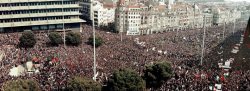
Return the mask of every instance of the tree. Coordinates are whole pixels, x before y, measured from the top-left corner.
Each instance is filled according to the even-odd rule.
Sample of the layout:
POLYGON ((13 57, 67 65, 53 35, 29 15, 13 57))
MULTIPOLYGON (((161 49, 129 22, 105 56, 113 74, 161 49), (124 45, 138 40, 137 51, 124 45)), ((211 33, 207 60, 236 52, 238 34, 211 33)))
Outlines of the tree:
POLYGON ((26 48, 30 48, 34 47, 35 43, 36 45, 36 40, 33 32, 31 31, 27 31, 23 32, 21 37, 19 39, 20 43, 19 41, 19 46, 22 47, 26 48))
POLYGON ((162 63, 157 63, 153 65, 146 66, 146 69, 144 71, 144 78, 146 82, 146 86, 149 88, 153 87, 154 88, 159 88, 164 82, 165 81, 169 79, 172 75, 172 69, 170 63, 164 62, 160 62, 162 63))
POLYGON ((82 43, 82 39, 80 34, 79 33, 69 32, 68 32, 66 36, 66 43, 69 45, 77 46, 82 43))
POLYGON ((122 69, 115 71, 108 81, 107 87, 109 90, 107 91, 144 91, 145 89, 145 83, 143 79, 134 71, 127 69, 122 69))
MULTIPOLYGON (((101 46, 103 42, 102 38, 97 36, 95 39, 95 46, 97 47, 101 46)), ((93 36, 88 39, 88 43, 93 46, 94 46, 94 41, 93 43, 94 40, 93 36)))
POLYGON ((114 32, 116 32, 115 27, 115 23, 113 22, 111 23, 109 23, 108 26, 109 31, 114 32))
POLYGON ((50 44, 55 45, 53 46, 58 46, 58 45, 63 43, 63 42, 62 38, 60 34, 56 32, 53 32, 49 34, 50 44))
POLYGON ((72 91, 101 91, 101 87, 102 88, 100 84, 91 79, 79 77, 77 76, 74 77, 70 79, 69 79, 68 83, 67 90, 72 91))
POLYGON ((10 80, 4 83, 2 87, 2 91, 41 91, 41 90, 38 83, 34 80, 28 80, 19 79, 15 80, 10 80))

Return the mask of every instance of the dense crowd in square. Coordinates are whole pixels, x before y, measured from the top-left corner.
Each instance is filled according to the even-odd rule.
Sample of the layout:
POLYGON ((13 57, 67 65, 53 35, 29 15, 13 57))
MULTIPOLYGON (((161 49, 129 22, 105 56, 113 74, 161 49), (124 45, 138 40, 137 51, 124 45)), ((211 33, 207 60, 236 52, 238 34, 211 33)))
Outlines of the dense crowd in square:
MULTIPOLYGON (((223 58, 212 52, 220 49, 213 49, 223 42, 222 41, 223 26, 214 26, 206 29, 205 50, 205 56, 203 65, 199 65, 200 59, 203 29, 191 29, 180 31, 170 31, 151 35, 129 36, 123 35, 122 42, 119 34, 112 33, 99 29, 97 29, 96 35, 101 37, 105 43, 96 49, 97 56, 97 73, 98 71, 97 81, 104 85, 115 69, 126 68, 130 68, 135 70, 142 76, 146 65, 152 64, 158 61, 167 61, 171 62, 174 72, 174 76, 164 84, 161 89, 165 91, 172 90, 180 91, 178 90, 196 91, 209 90, 209 86, 214 86, 215 83, 222 84, 222 90, 225 91, 231 90, 233 91, 250 88, 250 71, 238 70, 229 69, 230 73, 229 77, 220 76, 223 74, 223 70, 218 67, 218 62, 224 62, 228 59, 219 60, 223 58)), ((19 78, 28 79, 34 78, 40 85, 43 90, 52 90, 65 88, 68 79, 73 76, 78 75, 92 78, 93 74, 93 47, 87 44, 88 39, 92 34, 92 27, 87 25, 82 27, 84 31, 81 34, 83 41, 79 46, 65 46, 61 45, 57 47, 47 45, 48 40, 49 41, 47 32, 36 33, 36 38, 38 41, 34 47, 35 48, 16 48, 19 42, 19 38, 22 33, 8 33, 0 34, 0 43, 2 53, 4 56, 0 63, 1 66, 0 71, 0 86, 2 86, 5 81, 19 78), (29 74, 25 74, 19 77, 12 77, 7 74, 13 66, 21 65, 28 61, 32 61, 34 56, 38 59, 37 63, 40 64, 38 73, 29 74), (46 64, 47 56, 54 56, 55 54, 58 59, 58 63, 52 64, 46 64)), ((247 25, 236 24, 241 27, 237 27, 235 33, 236 37, 240 37, 243 32, 242 28, 247 25)), ((229 39, 226 43, 232 43, 231 45, 223 45, 223 48, 230 48, 233 43, 236 43, 240 40, 229 39)), ((227 26, 226 29, 225 36, 232 36, 232 31, 231 26, 227 26)))

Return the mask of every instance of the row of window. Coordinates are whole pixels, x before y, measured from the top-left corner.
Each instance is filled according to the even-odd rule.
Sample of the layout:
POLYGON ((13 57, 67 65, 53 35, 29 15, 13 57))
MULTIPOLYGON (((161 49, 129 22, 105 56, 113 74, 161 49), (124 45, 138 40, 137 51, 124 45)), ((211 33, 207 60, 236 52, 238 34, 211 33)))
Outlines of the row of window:
MULTIPOLYGON (((62 1, 53 1, 51 2, 30 2, 26 3, 28 2, 22 3, 6 3, 0 4, 0 7, 4 7, 19 6, 30 6, 45 5, 61 5, 62 3, 62 1)), ((79 2, 73 1, 63 1, 63 4, 75 4, 79 2)))
POLYGON ((90 0, 80 0, 83 2, 90 2, 90 0))
MULTIPOLYGON (((32 21, 36 21, 51 20, 58 20, 63 19, 63 17, 61 16, 54 16, 52 17, 43 17, 29 18, 24 18, 10 19, 0 19, 0 23, 4 23, 15 22, 19 22, 32 21)), ((64 15, 64 19, 71 19, 80 18, 77 16, 65 16, 64 15)))
MULTIPOLYGON (((42 9, 38 10, 24 10, 10 11, 0 11, 0 15, 4 15, 17 14, 23 14, 38 13, 45 13, 58 12, 62 12, 62 10, 62 9, 42 9)), ((79 9, 71 9, 73 8, 70 9, 67 8, 63 9, 63 11, 66 12, 70 12, 79 11, 79 9)))
MULTIPOLYGON (((140 18, 140 16, 128 16, 128 18, 140 18)), ((120 17, 118 14, 118 19, 120 17)), ((122 15, 121 18, 123 18, 122 15)), ((127 16, 124 17, 127 18, 127 16)))

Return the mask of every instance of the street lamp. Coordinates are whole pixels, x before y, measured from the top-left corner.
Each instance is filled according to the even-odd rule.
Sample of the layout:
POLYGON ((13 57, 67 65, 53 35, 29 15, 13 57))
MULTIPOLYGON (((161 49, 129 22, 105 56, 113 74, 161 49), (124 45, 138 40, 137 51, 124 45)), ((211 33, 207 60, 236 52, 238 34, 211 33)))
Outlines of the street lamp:
POLYGON ((91 7, 92 5, 91 9, 92 8, 90 12, 92 13, 92 22, 93 36, 93 48, 94 52, 93 53, 94 58, 93 62, 94 60, 93 65, 94 63, 93 69, 94 75, 93 76, 93 80, 96 81, 96 52, 95 45, 96 47, 95 42, 96 42, 95 39, 96 39, 95 36, 95 28, 94 17, 94 13, 93 6, 94 2, 91 0, 91 7))
POLYGON ((64 44, 64 48, 66 48, 66 42, 65 38, 66 38, 65 34, 64 21, 64 4, 63 6, 64 0, 62 0, 62 17, 63 23, 62 21, 63 28, 64 40, 63 39, 64 44))
POLYGON ((205 41, 206 31, 205 27, 206 28, 205 26, 206 22, 206 18, 204 14, 204 20, 203 29, 204 29, 203 33, 203 37, 202 46, 202 51, 200 64, 203 65, 203 63, 204 51, 205 47, 204 49, 205 45, 205 41))

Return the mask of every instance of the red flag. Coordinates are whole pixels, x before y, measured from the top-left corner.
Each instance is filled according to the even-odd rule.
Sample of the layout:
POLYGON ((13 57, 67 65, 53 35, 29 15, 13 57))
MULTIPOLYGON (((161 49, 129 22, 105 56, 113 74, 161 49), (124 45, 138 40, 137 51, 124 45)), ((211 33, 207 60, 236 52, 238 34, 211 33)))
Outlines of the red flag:
POLYGON ((222 75, 221 75, 220 79, 223 83, 225 81, 225 77, 222 75))
POLYGON ((55 63, 59 61, 58 58, 54 57, 53 59, 52 57, 52 63, 55 63))
POLYGON ((193 74, 195 75, 195 79, 199 79, 200 78, 200 74, 193 74))
POLYGON ((32 59, 32 60, 34 63, 38 63, 39 61, 37 57, 35 55, 32 59))

